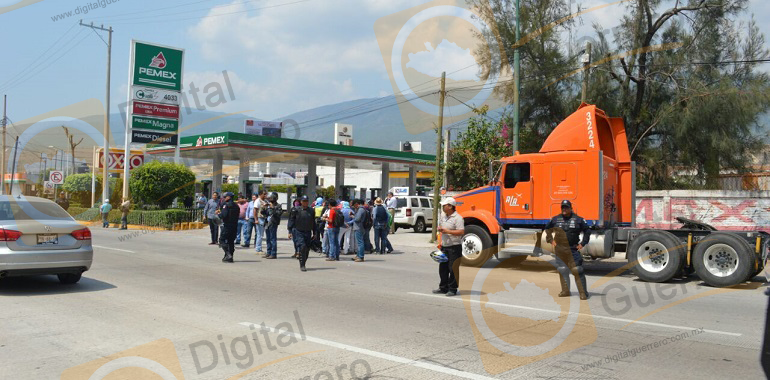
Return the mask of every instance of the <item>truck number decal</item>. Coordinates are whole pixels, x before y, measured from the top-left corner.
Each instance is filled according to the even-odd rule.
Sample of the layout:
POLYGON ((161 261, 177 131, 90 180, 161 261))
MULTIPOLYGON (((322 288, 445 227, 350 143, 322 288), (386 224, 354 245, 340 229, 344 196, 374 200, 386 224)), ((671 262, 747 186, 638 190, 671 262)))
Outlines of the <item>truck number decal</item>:
POLYGON ((589 142, 589 146, 590 148, 594 148, 595 147, 594 138, 594 134, 591 116, 591 112, 587 112, 586 114, 587 126, 589 142))

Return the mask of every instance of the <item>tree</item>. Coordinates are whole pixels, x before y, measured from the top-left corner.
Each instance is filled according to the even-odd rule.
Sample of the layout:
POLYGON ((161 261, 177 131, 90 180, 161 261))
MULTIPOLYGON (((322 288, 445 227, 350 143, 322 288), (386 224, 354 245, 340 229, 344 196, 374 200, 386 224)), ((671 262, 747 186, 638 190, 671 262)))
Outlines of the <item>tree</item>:
POLYGON ((228 184, 223 184, 221 188, 222 189, 222 193, 228 192, 228 191, 233 193, 237 195, 239 191, 239 186, 238 184, 230 183, 226 183, 228 184))
MULTIPOLYGON (((90 205, 91 199, 92 181, 92 177, 90 173, 83 174, 74 174, 66 177, 61 188, 68 193, 78 202, 82 205, 90 205)), ((101 177, 97 177, 96 187, 99 192, 101 188, 101 177)))
POLYGON ((141 166, 133 170, 129 182, 129 189, 134 203, 141 204, 157 205, 160 209, 165 209, 169 207, 174 199, 178 197, 182 199, 188 195, 192 195, 194 191, 195 175, 189 168, 181 164, 158 162, 160 161, 152 161, 141 166))
MULTIPOLYGON (((74 173, 76 172, 75 159, 75 150, 78 145, 85 139, 81 138, 76 144, 74 141, 74 135, 70 134, 68 127, 62 126, 63 130, 64 128, 65 135, 69 143, 71 151, 71 160, 72 160, 71 164, 72 172, 74 173)), ((126 161, 128 160, 126 157, 126 161)))
MULTIPOLYGON (((757 61, 770 57, 762 35, 752 19, 746 26, 736 22, 736 16, 746 8, 747 0, 695 0, 668 2, 657 0, 634 0, 625 4, 627 12, 613 36, 609 36, 599 26, 595 26, 598 43, 594 44, 592 62, 602 62, 591 71, 588 99, 610 115, 624 118, 632 157, 639 164, 638 189, 716 188, 721 170, 746 171, 750 155, 758 146, 759 117, 770 107, 770 84, 767 74, 757 69, 757 61), (694 169, 695 176, 678 175, 694 169)), ((521 144, 521 152, 535 151, 555 126, 578 107, 580 98, 577 76, 562 76, 567 72, 577 69, 576 55, 563 51, 561 37, 570 26, 569 22, 557 22, 555 27, 540 29, 557 20, 562 20, 572 12, 563 0, 521 0, 521 36, 535 35, 521 46, 522 69, 521 113, 522 131, 531 133, 533 145, 521 144)), ((498 31, 510 63, 515 42, 511 14, 504 0, 472 1, 482 15, 498 31)), ((484 75, 507 69, 490 57, 483 37, 493 32, 488 30, 478 37, 482 65, 488 68, 484 75)), ((506 83, 499 92, 509 101, 514 101, 512 83, 506 83)))
POLYGON ((335 187, 332 185, 325 188, 319 188, 317 191, 317 195, 326 199, 334 199, 336 198, 335 187))
POLYGON ((511 141, 504 136, 504 121, 494 121, 486 116, 485 110, 477 111, 478 116, 470 119, 466 130, 460 133, 450 148, 447 166, 448 185, 453 189, 470 189, 485 185, 488 181, 489 163, 493 160, 498 160, 502 157, 510 155, 511 141))

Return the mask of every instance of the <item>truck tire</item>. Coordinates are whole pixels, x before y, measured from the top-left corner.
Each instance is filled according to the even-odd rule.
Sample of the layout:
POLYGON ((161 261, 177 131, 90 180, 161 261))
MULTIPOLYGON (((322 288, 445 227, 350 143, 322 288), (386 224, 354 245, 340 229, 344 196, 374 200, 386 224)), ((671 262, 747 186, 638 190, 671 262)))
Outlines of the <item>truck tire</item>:
POLYGON ((422 217, 418 217, 414 224, 413 229, 415 233, 424 233, 426 230, 426 224, 423 218, 422 217))
POLYGON ((465 234, 462 241, 462 265, 467 266, 480 267, 489 259, 493 256, 494 244, 490 234, 483 227, 476 225, 467 225, 465 228, 465 234))
POLYGON ((635 263, 631 268, 634 273, 641 279, 648 282, 666 282, 670 280, 679 273, 683 265, 684 247, 674 235, 665 231, 644 231, 630 243, 628 250, 627 259, 629 264, 635 263))
POLYGON ((724 287, 738 284, 747 280, 755 272, 756 258, 751 247, 747 242, 734 234, 726 232, 714 232, 703 238, 695 247, 692 261, 697 275, 709 285, 716 287, 724 287))

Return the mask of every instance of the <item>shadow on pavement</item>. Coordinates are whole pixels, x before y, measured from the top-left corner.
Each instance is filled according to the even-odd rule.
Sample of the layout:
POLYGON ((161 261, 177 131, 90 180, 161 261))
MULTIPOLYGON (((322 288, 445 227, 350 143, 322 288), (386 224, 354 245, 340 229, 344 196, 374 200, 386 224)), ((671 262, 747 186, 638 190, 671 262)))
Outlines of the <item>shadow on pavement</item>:
POLYGON ((60 294, 91 292, 106 290, 116 288, 114 285, 90 278, 84 276, 77 284, 67 285, 61 284, 56 275, 41 275, 37 276, 10 277, 0 280, 0 296, 30 296, 60 294))

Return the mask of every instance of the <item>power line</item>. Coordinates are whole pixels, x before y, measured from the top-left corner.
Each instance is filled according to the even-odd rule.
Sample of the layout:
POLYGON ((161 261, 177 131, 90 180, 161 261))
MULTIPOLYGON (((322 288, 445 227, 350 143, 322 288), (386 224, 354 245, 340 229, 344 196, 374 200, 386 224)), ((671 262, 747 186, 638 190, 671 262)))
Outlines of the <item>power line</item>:
MULTIPOLYGON (((172 13, 154 14, 146 14, 149 12, 155 12, 162 9, 157 9, 149 11, 141 12, 142 16, 130 16, 123 20, 120 20, 129 14, 126 14, 109 16, 104 18, 119 18, 111 23, 118 23, 123 21, 140 20, 148 18, 152 18, 173 16, 181 14, 208 11, 220 8, 225 8, 260 1, 269 1, 267 0, 243 0, 245 1, 230 4, 216 5, 211 7, 192 9, 191 10, 177 11, 172 13)), ((193 4, 205 1, 211 1, 209 0, 201 0, 203 1, 194 2, 193 4)), ((183 6, 182 5, 169 8, 177 8, 183 6)), ((99 17, 100 18, 94 18, 100 20, 103 18, 99 17)))
POLYGON ((145 14, 148 12, 153 12, 162 10, 173 9, 177 8, 205 2, 214 0, 199 0, 192 2, 184 3, 172 6, 160 8, 156 8, 152 10, 145 10, 133 12, 127 12, 117 15, 110 15, 98 17, 89 17, 83 19, 85 20, 107 19, 111 18, 120 17, 128 15, 139 14, 145 14))

